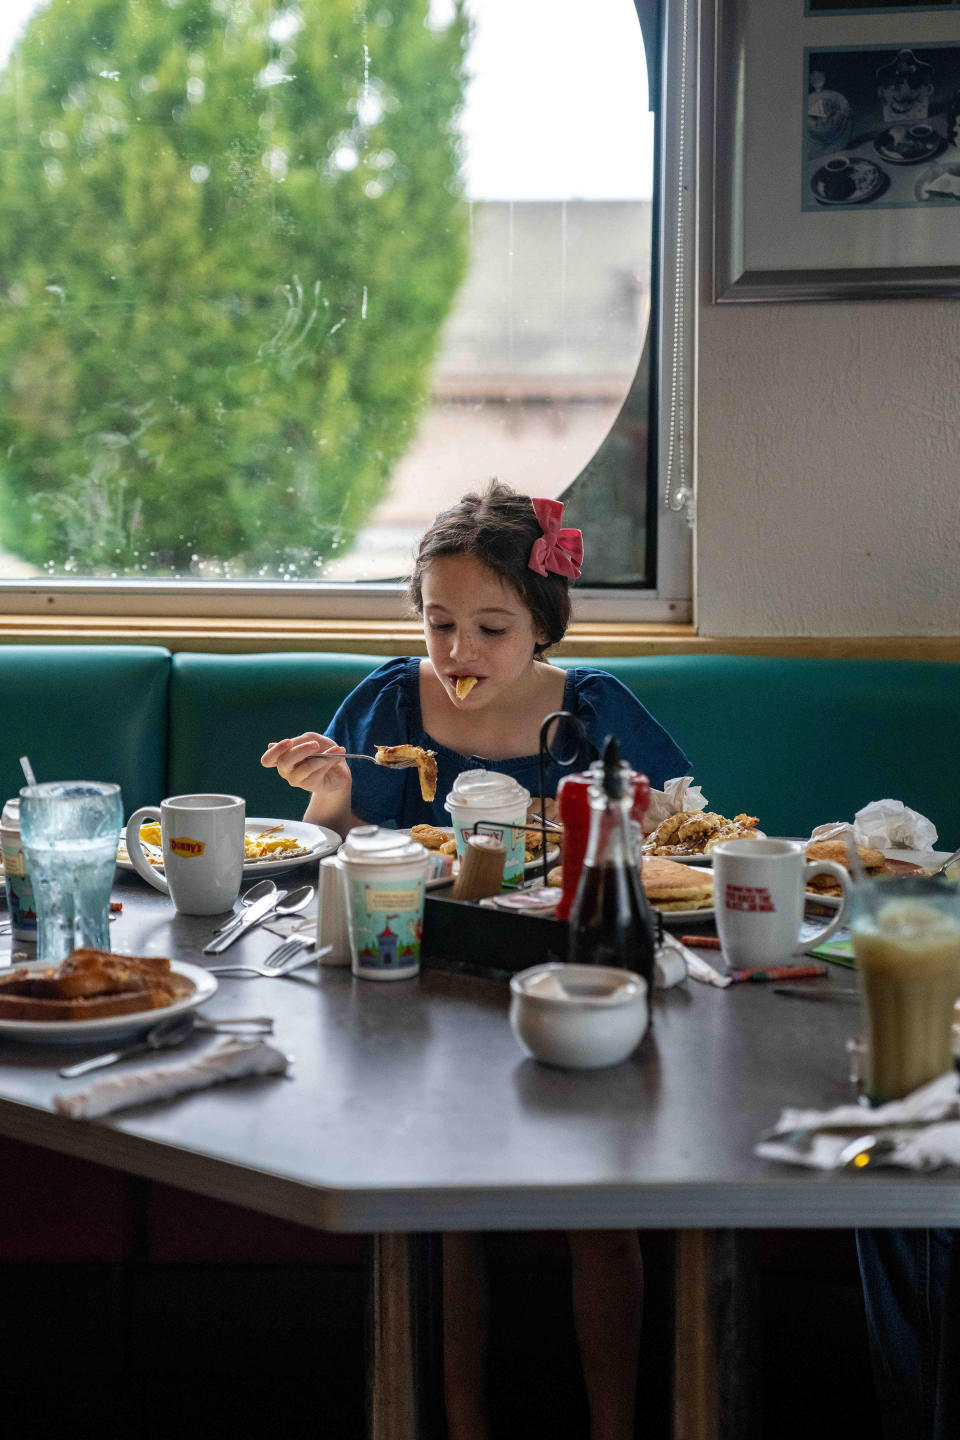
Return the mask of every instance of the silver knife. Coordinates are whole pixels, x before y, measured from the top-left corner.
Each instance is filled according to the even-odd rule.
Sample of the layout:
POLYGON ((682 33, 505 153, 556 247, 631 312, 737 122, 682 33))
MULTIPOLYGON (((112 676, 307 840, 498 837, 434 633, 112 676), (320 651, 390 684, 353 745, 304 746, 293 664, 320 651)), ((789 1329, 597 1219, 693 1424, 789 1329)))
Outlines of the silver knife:
POLYGON ((242 935, 266 917, 287 894, 287 890, 277 890, 276 892, 248 907, 237 926, 226 933, 216 937, 203 949, 203 954, 220 954, 242 935))

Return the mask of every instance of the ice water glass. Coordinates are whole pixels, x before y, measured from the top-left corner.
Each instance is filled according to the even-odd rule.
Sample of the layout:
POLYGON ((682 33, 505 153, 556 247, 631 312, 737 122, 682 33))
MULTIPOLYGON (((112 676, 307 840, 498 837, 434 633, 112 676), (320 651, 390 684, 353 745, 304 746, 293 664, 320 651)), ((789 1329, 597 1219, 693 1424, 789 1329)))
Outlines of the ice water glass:
POLYGON ((123 818, 120 788, 116 783, 85 781, 59 781, 21 788, 20 818, 22 842, 34 889, 37 912, 37 959, 57 963, 76 948, 89 947, 109 951, 109 903, 123 818))

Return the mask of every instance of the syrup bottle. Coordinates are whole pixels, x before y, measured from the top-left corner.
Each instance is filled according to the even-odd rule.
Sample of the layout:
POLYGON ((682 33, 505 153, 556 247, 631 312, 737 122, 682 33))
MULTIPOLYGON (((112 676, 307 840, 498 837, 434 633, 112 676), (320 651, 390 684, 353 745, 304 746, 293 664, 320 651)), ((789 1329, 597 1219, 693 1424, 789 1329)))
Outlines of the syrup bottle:
POLYGON ((655 927, 641 882, 631 839, 630 821, 634 798, 631 768, 620 760, 618 741, 612 736, 605 741, 601 763, 589 791, 591 822, 587 850, 569 920, 569 959, 570 963, 603 965, 635 971, 647 980, 649 996, 653 993, 655 954, 655 927))

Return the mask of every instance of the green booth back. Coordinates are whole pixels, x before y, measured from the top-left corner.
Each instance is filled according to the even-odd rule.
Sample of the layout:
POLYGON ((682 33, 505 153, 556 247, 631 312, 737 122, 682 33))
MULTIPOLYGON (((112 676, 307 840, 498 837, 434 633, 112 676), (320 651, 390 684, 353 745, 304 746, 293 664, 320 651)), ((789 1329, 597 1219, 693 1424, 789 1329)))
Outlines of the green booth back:
POLYGON ((299 820, 308 804, 308 793, 291 789, 275 772, 260 767, 259 759, 269 742, 311 730, 323 732, 341 702, 364 677, 383 662, 383 657, 328 653, 289 653, 230 655, 183 652, 173 658, 170 703, 170 765, 167 795, 203 791, 240 794, 246 798, 248 815, 299 820))
MULTIPOLYGON (((729 816, 742 811, 757 816, 766 833, 801 836, 819 823, 852 819, 857 810, 875 799, 894 798, 934 820, 944 848, 960 845, 960 768, 956 762, 960 730, 960 665, 943 662, 678 655, 594 661, 621 679, 684 748, 711 808, 729 816)), ((592 662, 560 660, 565 666, 592 662)))
MULTIPOLYGON (((601 660, 565 658, 557 664, 606 669, 623 681, 684 748, 711 807, 729 816, 742 811, 756 815, 767 833, 800 835, 826 820, 849 819, 868 801, 891 796, 931 817, 950 849, 960 843, 960 776, 955 759, 960 725, 960 666, 947 663, 685 655, 601 660)), ((383 659, 374 656, 304 653, 238 656, 184 653, 174 656, 171 679, 170 768, 166 795, 198 789, 243 793, 250 814, 298 819, 308 800, 258 764, 267 742, 311 729, 322 732, 345 695, 383 659)))
POLYGON ((88 779, 120 782, 126 813, 163 795, 167 769, 167 700, 171 655, 160 647, 9 645, 0 648, 0 803, 17 794, 24 781, 18 758, 27 753, 38 780, 88 779))

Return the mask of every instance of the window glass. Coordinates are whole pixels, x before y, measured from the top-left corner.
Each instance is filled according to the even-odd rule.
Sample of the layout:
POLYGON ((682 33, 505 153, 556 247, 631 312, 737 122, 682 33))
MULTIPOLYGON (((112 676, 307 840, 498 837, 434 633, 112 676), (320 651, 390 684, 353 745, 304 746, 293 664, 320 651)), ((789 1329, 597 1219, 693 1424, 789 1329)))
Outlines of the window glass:
POLYGON ((534 0, 6 0, 0 23, 0 577, 326 581, 387 580, 406 573, 413 543, 438 510, 494 474, 528 493, 564 497, 570 522, 590 530, 586 582, 649 585, 646 348, 650 307, 652 143, 642 36, 633 0, 593 0, 588 9, 534 0))

